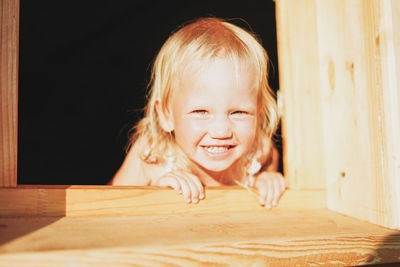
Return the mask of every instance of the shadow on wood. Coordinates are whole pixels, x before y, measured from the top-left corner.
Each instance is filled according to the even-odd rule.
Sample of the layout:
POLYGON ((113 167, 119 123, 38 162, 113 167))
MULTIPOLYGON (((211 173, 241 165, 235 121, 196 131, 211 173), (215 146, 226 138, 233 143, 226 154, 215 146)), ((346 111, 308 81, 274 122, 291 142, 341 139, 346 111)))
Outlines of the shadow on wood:
POLYGON ((328 265, 345 266, 394 262, 400 253, 400 236, 398 231, 385 228, 327 210, 324 204, 325 191, 303 191, 289 190, 283 197, 279 207, 268 211, 260 207, 252 195, 244 189, 232 188, 215 188, 207 191, 207 199, 196 205, 187 204, 171 190, 152 188, 74 186, 63 188, 56 187, 44 188, 30 186, 13 189, 0 189, 0 207, 5 203, 4 194, 8 192, 8 202, 22 204, 13 200, 22 190, 31 203, 28 213, 37 215, 24 216, 22 207, 0 210, 0 266, 14 266, 22 263, 26 266, 38 266, 44 263, 56 266, 106 266, 122 264, 161 266, 168 264, 180 266, 194 266, 214 264, 229 265, 292 266, 328 265), (47 196, 47 200, 34 201, 40 193, 47 196), (63 209, 65 217, 54 217, 54 213, 59 215, 63 209), (60 193, 64 194, 62 199, 56 196, 60 193))
MULTIPOLYGON (((61 219, 65 215, 66 203, 66 190, 61 188, 57 191, 53 191, 54 198, 49 197, 49 193, 48 189, 43 188, 36 190, 30 190, 23 187, 18 187, 16 188, 2 188, 0 194, 0 253, 5 252, 2 248, 5 244, 16 242, 19 240, 35 234, 35 232, 47 227, 61 219), (13 216, 13 210, 18 210, 20 214, 14 214, 18 216, 13 216), (54 207, 57 207, 57 216, 54 215, 54 207)), ((68 188, 68 186, 63 186, 64 188, 68 188)))

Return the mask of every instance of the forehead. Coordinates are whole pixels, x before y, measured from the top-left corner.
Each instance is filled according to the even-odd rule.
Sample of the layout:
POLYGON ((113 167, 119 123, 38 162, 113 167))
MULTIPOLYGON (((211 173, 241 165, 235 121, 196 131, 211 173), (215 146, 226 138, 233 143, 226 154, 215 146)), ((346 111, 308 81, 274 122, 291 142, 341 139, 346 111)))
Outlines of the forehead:
POLYGON ((185 103, 194 103, 218 100, 225 103, 225 99, 231 102, 254 102, 256 97, 255 82, 255 75, 254 68, 243 62, 237 62, 227 59, 221 58, 209 61, 192 62, 183 67, 177 78, 177 82, 173 94, 173 99, 185 101, 185 103))
POLYGON ((178 72, 175 89, 179 91, 187 88, 188 83, 192 84, 191 88, 201 87, 199 89, 209 86, 214 86, 216 90, 222 86, 229 86, 233 88, 245 88, 249 90, 254 90, 257 78, 253 67, 244 60, 225 58, 215 58, 210 60, 205 59, 201 60, 194 60, 182 65, 178 72))

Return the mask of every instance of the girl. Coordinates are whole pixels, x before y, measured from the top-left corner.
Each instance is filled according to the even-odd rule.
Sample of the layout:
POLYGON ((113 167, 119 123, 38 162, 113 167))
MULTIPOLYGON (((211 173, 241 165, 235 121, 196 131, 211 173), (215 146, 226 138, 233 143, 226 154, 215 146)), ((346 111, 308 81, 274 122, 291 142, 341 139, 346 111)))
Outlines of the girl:
POLYGON ((204 198, 204 187, 239 184, 246 187, 253 187, 258 191, 260 203, 268 208, 276 205, 285 188, 285 182, 281 174, 276 172, 278 156, 276 150, 272 145, 271 138, 277 126, 278 120, 276 104, 267 80, 268 57, 264 49, 252 34, 232 24, 218 18, 202 18, 176 31, 164 44, 154 62, 150 87, 150 97, 145 111, 145 116, 137 125, 131 140, 131 146, 123 164, 111 182, 114 185, 148 185, 169 186, 181 193, 186 201, 195 203, 204 198))

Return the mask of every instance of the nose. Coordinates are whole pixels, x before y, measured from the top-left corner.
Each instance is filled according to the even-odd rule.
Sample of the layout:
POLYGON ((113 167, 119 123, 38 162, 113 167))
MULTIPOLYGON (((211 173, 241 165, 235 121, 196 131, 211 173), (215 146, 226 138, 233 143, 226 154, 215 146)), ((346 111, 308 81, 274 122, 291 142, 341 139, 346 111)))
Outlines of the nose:
POLYGON ((233 134, 230 119, 225 116, 217 116, 212 122, 209 129, 209 133, 210 137, 217 139, 227 139, 232 138, 233 134))

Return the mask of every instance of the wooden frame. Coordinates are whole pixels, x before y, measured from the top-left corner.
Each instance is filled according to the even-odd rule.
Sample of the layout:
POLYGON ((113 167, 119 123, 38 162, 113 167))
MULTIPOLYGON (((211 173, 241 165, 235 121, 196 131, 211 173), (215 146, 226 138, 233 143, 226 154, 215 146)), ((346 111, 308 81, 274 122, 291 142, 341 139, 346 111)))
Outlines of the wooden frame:
POLYGON ((400 80, 395 74, 400 72, 400 3, 395 1, 361 0, 280 0, 276 1, 281 85, 284 105, 285 171, 292 187, 285 193, 278 208, 268 212, 261 208, 249 192, 238 188, 220 188, 207 190, 207 199, 196 205, 185 204, 173 191, 155 188, 96 186, 17 186, 17 93, 19 0, 0 0, 0 106, 0 176, 0 266, 10 266, 22 263, 34 265, 45 263, 57 265, 114 264, 125 262, 140 264, 161 265, 165 263, 190 265, 235 263, 239 264, 300 265, 355 265, 396 262, 400 261, 400 222, 400 183, 399 178, 400 142, 396 141, 400 131, 399 113, 400 93, 400 80), (332 210, 356 217, 352 218, 327 210, 326 205, 332 210), (347 136, 351 141, 350 150, 344 141, 347 136), (392 230, 366 222, 364 220, 388 227, 392 230), (364 138, 363 129, 368 129, 368 135, 364 138), (351 46, 359 42, 362 48, 351 46), (330 122, 336 123, 333 131, 330 122))
POLYGON ((6 0, 1 0, 0 3, 0 120, 1 118, 0 129, 0 187, 15 187, 17 184, 17 120, 18 82, 18 61, 19 27, 19 0, 10 1, 6 0))
POLYGON ((171 190, 144 188, 85 186, 24 186, 20 188, 2 189, 0 228, 0 266, 12 266, 16 265, 33 266, 46 264, 59 266, 74 265, 111 265, 126 264, 160 266, 168 264, 191 266, 218 264, 238 265, 303 266, 322 265, 351 266, 376 263, 397 262, 400 250, 400 237, 398 232, 329 211, 324 206, 325 192, 321 190, 289 190, 278 208, 268 212, 257 204, 247 191, 237 188, 215 188, 207 191, 207 200, 195 205, 187 205, 171 190), (4 198, 20 200, 4 208, 4 198))
POLYGON ((358 0, 345 1, 339 0, 317 1, 313 0, 295 1, 282 1, 277 1, 278 27, 279 36, 278 43, 282 94, 285 101, 284 108, 284 136, 286 136, 286 174, 295 188, 317 188, 326 183, 328 208, 352 216, 384 226, 400 229, 400 143, 398 139, 400 132, 400 78, 400 1, 358 0), (321 177, 326 178, 321 183, 321 177))

